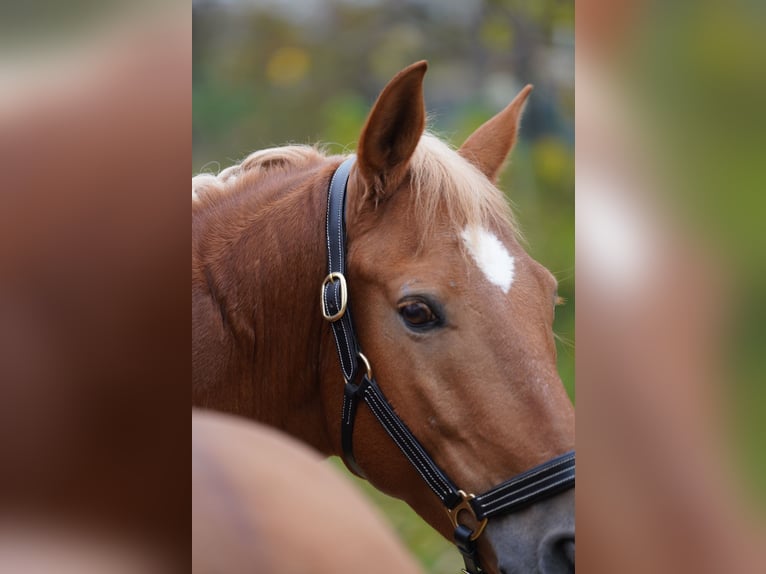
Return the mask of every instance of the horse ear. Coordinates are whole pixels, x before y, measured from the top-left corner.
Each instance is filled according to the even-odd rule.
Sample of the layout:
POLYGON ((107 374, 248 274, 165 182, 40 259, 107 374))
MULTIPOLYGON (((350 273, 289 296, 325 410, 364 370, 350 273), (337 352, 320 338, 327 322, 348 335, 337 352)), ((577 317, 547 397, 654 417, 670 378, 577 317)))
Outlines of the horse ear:
POLYGON ((520 119, 527 97, 534 87, 528 84, 522 90, 506 108, 487 121, 471 134, 459 150, 459 154, 465 158, 486 175, 490 181, 496 182, 505 160, 516 141, 520 119))
POLYGON ((361 132, 357 155, 357 161, 360 172, 367 184, 368 190, 375 199, 383 198, 386 189, 393 189, 402 181, 409 161, 425 128, 425 113, 422 84, 424 75, 427 69, 427 62, 421 60, 399 72, 383 89, 372 109, 361 132))

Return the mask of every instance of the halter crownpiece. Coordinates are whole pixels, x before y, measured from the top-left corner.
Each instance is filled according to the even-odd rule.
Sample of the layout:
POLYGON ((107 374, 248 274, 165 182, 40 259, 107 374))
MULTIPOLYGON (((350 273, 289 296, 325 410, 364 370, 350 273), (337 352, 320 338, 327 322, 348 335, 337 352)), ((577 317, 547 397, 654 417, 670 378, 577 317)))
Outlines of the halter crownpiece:
POLYGON ((391 438, 445 507, 454 528, 455 543, 464 558, 466 574, 483 574, 475 543, 491 517, 510 513, 573 487, 575 483, 575 452, 571 451, 524 472, 479 495, 469 494, 459 489, 437 465, 393 409, 374 379, 369 361, 361 352, 353 325, 346 277, 346 244, 345 211, 347 182, 356 158, 352 155, 341 164, 334 173, 329 184, 326 229, 328 260, 328 273, 321 285, 321 307, 324 318, 330 322, 338 353, 345 382, 342 412, 341 437, 344 460, 350 469, 359 476, 366 477, 353 456, 353 432, 356 413, 360 400, 364 401, 391 438), (471 515, 478 526, 473 529, 459 521, 465 511, 471 515), (357 384, 361 360, 366 370, 357 384))

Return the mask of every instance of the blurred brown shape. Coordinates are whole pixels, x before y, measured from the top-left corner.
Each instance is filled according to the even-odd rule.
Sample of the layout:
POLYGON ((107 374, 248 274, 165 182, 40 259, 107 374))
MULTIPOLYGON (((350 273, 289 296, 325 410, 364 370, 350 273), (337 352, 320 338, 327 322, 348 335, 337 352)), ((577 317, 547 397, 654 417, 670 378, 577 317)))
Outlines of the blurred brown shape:
POLYGON ((74 524, 135 537, 185 563, 188 526, 188 451, 178 449, 186 442, 188 372, 188 167, 190 144, 190 40, 183 12, 161 9, 148 20, 145 14, 123 14, 31 66, 18 61, 24 79, 14 83, 0 101, 0 153, 3 177, 0 216, 0 506, 7 512, 74 524))
POLYGON ((277 430, 248 420, 203 410, 192 410, 192 572, 234 574, 253 570, 286 574, 352 572, 414 574, 421 571, 389 527, 368 501, 334 468, 324 463, 320 454, 277 430))

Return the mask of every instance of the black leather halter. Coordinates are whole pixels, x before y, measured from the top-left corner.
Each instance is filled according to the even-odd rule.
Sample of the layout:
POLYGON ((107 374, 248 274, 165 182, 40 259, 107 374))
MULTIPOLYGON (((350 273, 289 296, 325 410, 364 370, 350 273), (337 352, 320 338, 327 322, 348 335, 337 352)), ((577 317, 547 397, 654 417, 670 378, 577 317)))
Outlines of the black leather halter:
POLYGON ((357 475, 365 476, 355 459, 353 452, 353 432, 355 417, 360 400, 364 401, 394 442, 445 507, 455 529, 454 536, 456 544, 464 558, 466 574, 479 574, 483 572, 479 562, 475 542, 491 517, 512 512, 575 486, 575 452, 571 451, 548 461, 510 479, 482 494, 474 495, 459 489, 435 463, 388 402, 374 379, 369 361, 361 352, 353 324, 345 275, 346 269, 345 208, 348 177, 356 158, 352 155, 340 165, 333 175, 329 185, 326 230, 328 257, 328 274, 322 283, 321 302, 322 314, 331 324, 345 381, 345 387, 342 411, 342 447, 346 463, 357 475), (474 530, 460 522, 460 514, 465 511, 472 515, 477 525, 474 530), (357 384, 360 362, 364 364, 366 372, 357 384))

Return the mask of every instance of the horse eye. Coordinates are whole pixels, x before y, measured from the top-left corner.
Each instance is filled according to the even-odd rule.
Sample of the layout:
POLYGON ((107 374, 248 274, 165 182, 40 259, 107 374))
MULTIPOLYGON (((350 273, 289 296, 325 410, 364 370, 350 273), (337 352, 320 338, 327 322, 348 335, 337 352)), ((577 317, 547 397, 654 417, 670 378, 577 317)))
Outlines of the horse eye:
POLYGON ((435 326, 439 323, 439 319, 427 303, 420 301, 410 301, 404 303, 399 306, 399 312, 407 325, 416 328, 423 328, 435 326))

